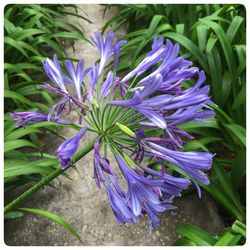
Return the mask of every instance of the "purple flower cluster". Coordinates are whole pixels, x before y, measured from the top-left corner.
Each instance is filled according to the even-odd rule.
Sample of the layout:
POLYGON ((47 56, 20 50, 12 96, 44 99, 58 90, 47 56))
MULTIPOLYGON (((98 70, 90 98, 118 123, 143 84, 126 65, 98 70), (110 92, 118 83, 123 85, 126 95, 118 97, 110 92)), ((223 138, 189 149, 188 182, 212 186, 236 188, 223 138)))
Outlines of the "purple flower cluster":
POLYGON ((205 85, 206 75, 196 67, 192 67, 192 63, 179 55, 180 49, 179 44, 173 44, 168 40, 164 43, 163 37, 155 38, 151 49, 137 67, 122 78, 117 76, 117 70, 121 46, 126 43, 123 40, 114 44, 114 32, 109 32, 105 40, 99 32, 94 32, 95 38, 91 37, 91 41, 98 49, 100 56, 99 64, 95 64, 84 70, 84 63, 81 59, 75 68, 72 62, 68 60, 64 62, 65 69, 63 72, 56 56, 52 60, 48 59, 43 63, 44 70, 53 85, 46 83, 41 87, 62 96, 61 100, 51 107, 49 114, 45 115, 40 113, 30 112, 24 112, 11 114, 11 118, 21 120, 15 127, 23 126, 31 122, 50 121, 65 124, 72 123, 60 117, 68 105, 68 111, 77 111, 80 118, 80 125, 83 119, 87 124, 73 137, 62 143, 56 152, 59 162, 64 170, 73 164, 71 158, 76 153, 81 139, 88 129, 98 133, 98 138, 94 146, 94 178, 98 187, 104 186, 114 215, 119 224, 130 222, 135 223, 146 213, 148 218, 150 233, 153 228, 158 226, 160 222, 160 214, 168 210, 175 208, 172 204, 174 198, 181 196, 182 190, 188 189, 192 181, 197 188, 199 196, 201 196, 200 183, 208 186, 209 180, 205 172, 211 169, 213 155, 206 152, 184 152, 183 147, 188 139, 194 139, 192 135, 179 128, 179 125, 189 122, 206 123, 208 118, 213 118, 215 114, 210 105, 209 86, 205 85), (113 153, 118 167, 112 167, 107 155, 107 145, 113 153), (104 69, 111 56, 113 59, 113 68, 106 73, 104 69), (170 173, 178 171, 182 177, 176 177, 170 173), (155 164, 162 166, 160 171, 154 169, 155 164), (126 183, 127 188, 123 188, 122 175, 126 183), (88 78, 89 86, 88 92, 85 84, 88 78), (184 82, 189 85, 189 89, 184 87, 184 82), (73 86, 73 94, 70 90, 69 86, 73 86), (116 126, 119 122, 120 126, 116 126))

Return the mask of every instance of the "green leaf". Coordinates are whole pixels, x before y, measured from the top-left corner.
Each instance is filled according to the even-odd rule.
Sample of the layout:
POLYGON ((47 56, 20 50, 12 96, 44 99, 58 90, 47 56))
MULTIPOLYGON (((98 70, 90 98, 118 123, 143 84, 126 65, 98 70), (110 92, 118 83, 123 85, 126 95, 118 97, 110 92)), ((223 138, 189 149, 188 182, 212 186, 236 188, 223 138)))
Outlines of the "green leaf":
POLYGON ((233 161, 233 165, 231 171, 231 178, 232 182, 236 188, 240 185, 242 179, 246 174, 246 149, 244 148, 242 148, 238 153, 233 161))
POLYGON ((15 177, 15 176, 24 175, 33 174, 35 173, 48 175, 49 174, 55 169, 46 167, 48 168, 40 166, 25 165, 26 164, 22 165, 21 164, 13 167, 6 167, 4 170, 4 178, 15 177))
POLYGON ((53 34, 48 36, 49 39, 53 38, 57 38, 72 39, 76 40, 78 39, 82 39, 88 42, 90 41, 84 36, 75 32, 56 32, 58 33, 53 33, 53 34))
MULTIPOLYGON (((4 37, 4 43, 11 46, 15 48, 20 52, 27 58, 28 58, 28 54, 26 52, 20 44, 20 42, 18 42, 13 39, 9 37, 4 37)), ((5 51, 6 53, 6 50, 5 51)))
POLYGON ((43 44, 43 43, 47 45, 45 46, 49 46, 59 55, 57 56, 63 57, 65 54, 65 52, 60 44, 47 37, 43 36, 39 36, 38 38, 34 39, 34 41, 32 45, 33 46, 38 46, 39 44, 43 44))
POLYGON ((14 24, 9 20, 7 19, 9 18, 4 17, 4 27, 6 30, 8 34, 14 32, 16 28, 14 24))
POLYGON ((221 105, 223 105, 227 103, 231 90, 232 79, 230 74, 229 71, 225 70, 224 73, 222 81, 221 91, 219 92, 221 99, 221 105))
POLYGON ((155 15, 152 20, 150 24, 148 29, 147 38, 150 38, 154 33, 159 23, 163 17, 162 15, 155 15))
POLYGON ((213 106, 213 108, 216 112, 216 117, 222 124, 225 123, 234 123, 234 122, 231 117, 220 108, 215 106, 213 106))
POLYGON ((176 27, 176 33, 183 35, 184 35, 185 27, 185 25, 183 24, 177 24, 176 27))
POLYGON ((76 230, 67 222, 62 218, 55 214, 47 211, 45 210, 33 208, 19 208, 20 210, 33 213, 39 215, 43 216, 62 226, 63 227, 69 232, 73 235, 77 237, 80 241, 80 237, 76 230))
POLYGON ((216 119, 212 118, 214 119, 206 119, 213 122, 211 123, 205 124, 207 123, 201 124, 203 123, 188 122, 184 124, 178 125, 178 129, 179 128, 186 131, 186 130, 202 128, 214 128, 219 129, 218 123, 216 119))
POLYGON ((9 83, 8 74, 6 73, 4 73, 4 90, 9 90, 9 83))
POLYGON ((36 47, 30 45, 30 44, 27 43, 22 41, 18 41, 19 45, 20 45, 27 50, 34 54, 38 56, 40 56, 40 54, 36 47))
POLYGON ((197 246, 197 244, 196 244, 191 240, 184 237, 181 238, 175 241, 173 245, 176 246, 197 246))
MULTIPOLYGON (((89 23, 93 23, 91 20, 82 15, 76 14, 78 13, 63 11, 60 12, 63 14, 65 14, 70 16, 74 16, 84 20, 88 22, 89 23)), ((83 9, 79 8, 80 9, 82 10, 83 9)))
POLYGON ((39 20, 43 15, 42 14, 38 14, 36 15, 31 18, 30 19, 25 25, 24 28, 27 29, 34 27, 38 22, 39 20))
POLYGON ((205 145, 206 145, 213 142, 217 142, 222 140, 223 139, 219 137, 215 137, 211 136, 209 137, 208 137, 198 140, 193 140, 187 143, 186 143, 184 147, 185 151, 192 151, 202 149, 205 151, 209 152, 209 151, 205 145))
POLYGON ((229 41, 227 36, 224 31, 220 25, 212 21, 205 19, 200 19, 201 22, 205 24, 213 30, 217 36, 220 42, 225 55, 226 59, 230 72, 231 76, 234 76, 235 70, 236 69, 235 60, 233 54, 232 48, 229 41))
POLYGON ((240 234, 246 238, 246 225, 243 223, 237 220, 236 220, 234 224, 232 225, 232 229, 235 233, 239 233, 240 234))
POLYGON ((244 146, 246 146, 246 129, 241 126, 238 124, 223 124, 223 125, 228 131, 232 133, 232 135, 236 137, 243 145, 244 146))
POLYGON ((4 214, 4 219, 11 219, 21 217, 23 216, 23 212, 19 211, 10 211, 4 214))
POLYGON ((246 103, 246 85, 244 84, 241 89, 240 91, 234 100, 232 107, 235 111, 236 110, 242 105, 246 103))
POLYGON ((7 98, 11 98, 20 102, 21 103, 28 105, 31 107, 35 106, 34 105, 34 103, 25 97, 19 94, 18 93, 13 91, 5 90, 4 93, 4 97, 7 98))
POLYGON ((21 30, 17 32, 17 31, 13 33, 9 36, 12 36, 10 37, 18 41, 23 40, 27 38, 31 38, 33 36, 39 34, 41 34, 46 33, 42 30, 38 29, 34 29, 30 28, 32 29, 21 29, 21 30))
POLYGON ((213 174, 211 179, 210 177, 210 182, 211 182, 209 186, 202 185, 202 187, 206 190, 221 204, 232 214, 239 220, 243 220, 245 215, 244 212, 243 207, 240 200, 238 195, 230 179, 228 174, 216 159, 214 159, 213 164, 213 169, 212 167, 213 174))
POLYGON ((158 34, 162 34, 160 33, 165 32, 169 30, 172 30, 172 26, 170 24, 166 23, 159 25, 156 30, 155 33, 158 34))
POLYGON ((241 236, 240 235, 236 235, 229 231, 226 231, 217 241, 214 245, 215 246, 231 246, 236 245, 241 238, 241 236))
POLYGON ((12 132, 8 135, 5 138, 6 141, 14 140, 19 139, 19 138, 29 134, 36 133, 41 133, 43 132, 39 130, 34 128, 27 127, 24 127, 20 128, 12 132))
POLYGON ((4 143, 4 151, 5 153, 11 150, 12 150, 22 147, 31 147, 36 148, 37 146, 30 142, 31 141, 20 139, 16 140, 15 140, 7 142, 4 143))
POLYGON ((206 52, 207 54, 211 52, 211 51, 214 47, 218 39, 217 37, 211 36, 210 36, 206 45, 206 52))
POLYGON ((196 29, 197 29, 197 33, 198 43, 200 49, 203 53, 205 51, 207 42, 208 28, 206 25, 205 25, 202 24, 198 25, 196 29))
POLYGON ((230 24, 228 28, 227 33, 226 33, 230 43, 232 43, 232 42, 238 31, 240 26, 244 20, 244 18, 240 16, 235 16, 230 24))
POLYGON ((214 237, 208 233, 201 229, 191 224, 187 223, 184 223, 179 226, 177 226, 176 231, 178 233, 190 240, 191 240, 196 244, 199 246, 209 246, 213 245, 216 241, 214 237))
POLYGON ((207 56, 210 72, 211 77, 212 81, 213 93, 215 100, 215 101, 218 105, 221 104, 221 92, 222 74, 222 68, 220 55, 218 50, 215 46, 212 51, 211 49, 211 52, 207 54, 207 56))

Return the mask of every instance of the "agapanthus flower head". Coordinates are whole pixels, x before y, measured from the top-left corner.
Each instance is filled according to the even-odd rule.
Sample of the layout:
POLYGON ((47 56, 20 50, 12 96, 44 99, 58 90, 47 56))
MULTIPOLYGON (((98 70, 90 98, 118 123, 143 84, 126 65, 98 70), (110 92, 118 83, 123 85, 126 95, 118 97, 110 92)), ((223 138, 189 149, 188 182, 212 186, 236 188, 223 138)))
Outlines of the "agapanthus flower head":
POLYGON ((46 89, 62 96, 62 99, 51 107, 49 114, 45 115, 40 113, 28 112, 12 114, 11 118, 22 120, 17 126, 25 125, 31 122, 38 122, 48 120, 60 123, 69 123, 59 117, 64 110, 76 111, 80 118, 79 123, 83 122, 87 124, 73 137, 61 144, 57 151, 57 156, 63 170, 72 165, 72 158, 76 152, 80 142, 87 130, 97 133, 97 138, 94 147, 94 178, 98 187, 106 190, 110 205, 118 224, 135 223, 146 214, 148 218, 149 232, 160 224, 160 214, 166 211, 177 208, 172 204, 175 198, 181 196, 182 191, 188 189, 193 182, 197 188, 199 196, 202 194, 198 184, 209 185, 209 179, 207 173, 211 168, 214 155, 207 152, 184 152, 184 146, 188 141, 194 139, 196 135, 190 134, 183 130, 178 126, 188 122, 203 123, 211 122, 215 114, 212 107, 214 105, 209 94, 209 86, 205 84, 206 79, 204 71, 192 66, 192 62, 179 55, 180 51, 180 44, 174 44, 169 40, 164 41, 163 37, 155 37, 151 49, 141 61, 136 68, 129 72, 123 77, 119 76, 118 68, 120 51, 125 41, 114 43, 114 32, 108 32, 106 39, 97 31, 91 42, 98 48, 100 55, 100 60, 98 64, 94 63, 91 67, 84 70, 84 63, 81 59, 75 68, 72 62, 67 60, 64 64, 67 74, 63 74, 56 55, 53 60, 47 59, 43 64, 45 72, 55 86, 48 83, 42 86, 46 89), (113 65, 106 74, 104 70, 106 63, 113 57, 113 65), (110 151, 114 156, 115 161, 110 161, 110 151), (187 88, 186 81, 190 84, 195 83, 191 87, 187 88), (73 92, 69 90, 69 86, 73 86, 73 92))

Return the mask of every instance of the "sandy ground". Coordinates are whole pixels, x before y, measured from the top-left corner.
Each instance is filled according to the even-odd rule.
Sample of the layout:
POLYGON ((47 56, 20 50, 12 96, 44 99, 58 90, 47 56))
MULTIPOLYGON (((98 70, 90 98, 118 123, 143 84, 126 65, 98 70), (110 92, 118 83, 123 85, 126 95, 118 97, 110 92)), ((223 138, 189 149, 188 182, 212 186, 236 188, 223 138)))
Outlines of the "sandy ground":
MULTIPOLYGON (((48 210, 61 216, 74 226, 80 235, 82 242, 71 235, 64 229, 52 222, 44 218, 30 214, 14 220, 10 220, 5 223, 5 243, 8 245, 26 246, 39 245, 45 246, 66 245, 70 246, 93 245, 135 246, 144 245, 170 245, 179 237, 175 231, 176 226, 183 222, 187 222, 192 223, 215 235, 224 227, 217 213, 216 206, 213 201, 205 192, 200 200, 195 192, 191 194, 176 200, 175 204, 180 209, 166 213, 161 216, 161 226, 157 229, 153 231, 152 238, 148 237, 147 219, 143 218, 137 225, 131 224, 120 226, 116 223, 111 210, 104 190, 98 190, 93 179, 93 161, 92 152, 77 163, 78 173, 73 168, 67 171, 72 179, 72 181, 60 176, 61 187, 57 190, 47 187, 36 193, 26 201, 23 207, 34 207, 48 210)), ((93 23, 91 24, 78 20, 84 26, 86 35, 89 36, 95 31, 100 31, 103 25, 112 15, 115 11, 108 11, 104 19, 101 5, 80 5, 80 8, 86 12, 93 23)), ((83 41, 78 41, 75 45, 75 52, 70 47, 68 50, 69 55, 78 58, 84 58, 86 66, 90 66, 98 57, 98 53, 91 45, 87 44, 83 41)), ((45 139, 53 153, 56 149, 57 145, 61 143, 60 140, 50 137, 45 139)), ((63 129, 62 133, 65 137, 69 138, 74 135, 75 131, 68 129, 63 129)), ((82 147, 93 138, 93 134, 89 134, 81 142, 82 147)), ((122 33, 122 29, 116 35, 118 38, 122 33)))

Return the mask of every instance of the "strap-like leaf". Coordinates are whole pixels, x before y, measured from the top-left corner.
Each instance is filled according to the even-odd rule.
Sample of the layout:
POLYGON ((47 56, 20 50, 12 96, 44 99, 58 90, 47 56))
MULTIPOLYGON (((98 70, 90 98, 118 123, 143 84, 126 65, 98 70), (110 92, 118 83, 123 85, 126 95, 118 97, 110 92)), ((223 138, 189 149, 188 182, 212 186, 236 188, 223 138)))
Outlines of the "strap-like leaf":
POLYGON ((33 213, 39 215, 40 215, 49 219, 65 228, 65 229, 73 235, 80 239, 80 237, 76 230, 75 231, 74 227, 69 224, 69 223, 59 216, 53 213, 49 212, 45 210, 33 208, 19 208, 20 210, 33 213))

